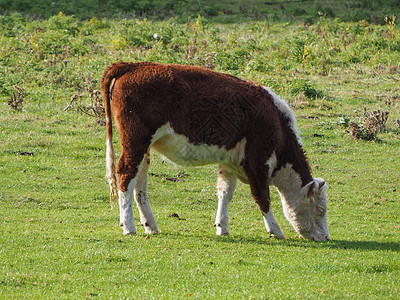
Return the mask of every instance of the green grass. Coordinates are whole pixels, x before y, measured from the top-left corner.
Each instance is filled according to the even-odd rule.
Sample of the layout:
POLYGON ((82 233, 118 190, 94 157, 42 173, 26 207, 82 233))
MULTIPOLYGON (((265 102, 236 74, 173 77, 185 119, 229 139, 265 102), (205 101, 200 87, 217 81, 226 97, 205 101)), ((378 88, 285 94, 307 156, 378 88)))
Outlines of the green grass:
POLYGON ((19 14, 0 18, 0 299, 92 298, 176 299, 187 298, 216 299, 309 298, 335 298, 398 299, 400 269, 399 162, 400 136, 396 120, 400 119, 400 47, 400 34, 398 26, 370 24, 366 22, 343 22, 322 17, 315 18, 314 24, 249 22, 222 25, 201 17, 184 24, 174 19, 159 21, 132 19, 93 19, 86 21, 60 14, 41 21, 27 20, 19 14), (217 203, 215 195, 216 167, 182 168, 165 161, 153 152, 149 181, 150 199, 161 233, 154 236, 146 236, 138 221, 138 211, 134 210, 138 232, 136 237, 124 237, 118 223, 118 206, 111 211, 105 175, 105 129, 92 118, 78 112, 77 107, 90 107, 104 69, 111 63, 121 59, 132 61, 147 60, 201 65, 256 81, 271 87, 287 100, 295 111, 314 176, 324 178, 329 184, 328 220, 332 242, 318 243, 300 240, 282 214, 278 193, 272 190, 272 208, 287 237, 284 241, 269 238, 258 209, 251 197, 248 185, 239 184, 230 208, 230 236, 216 238, 213 225, 217 203), (390 112, 386 127, 374 141, 355 140, 346 132, 349 121, 362 122, 364 107, 369 111, 380 109, 390 112), (25 90, 23 106, 19 112, 6 105, 15 90, 13 84, 25 90), (166 179, 182 173, 184 182, 173 182, 166 179), (80 95, 68 110, 64 111, 74 94, 80 95), (177 212, 181 220, 168 216, 177 212))

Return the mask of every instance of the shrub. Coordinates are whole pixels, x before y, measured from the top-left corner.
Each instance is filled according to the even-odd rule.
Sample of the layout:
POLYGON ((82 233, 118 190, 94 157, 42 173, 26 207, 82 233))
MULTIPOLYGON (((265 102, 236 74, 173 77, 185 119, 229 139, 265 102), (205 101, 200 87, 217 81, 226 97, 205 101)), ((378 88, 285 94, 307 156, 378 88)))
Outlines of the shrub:
POLYGON ((389 112, 387 111, 376 110, 369 112, 364 108, 364 115, 362 124, 360 125, 354 122, 349 122, 349 127, 347 132, 355 139, 361 139, 369 141, 372 140, 376 140, 377 136, 377 133, 384 131, 386 128, 386 123, 388 118, 389 112))
POLYGON ((10 16, 0 16, 0 36, 10 37, 14 37, 16 36, 18 31, 22 30, 25 24, 25 21, 22 15, 18 13, 15 13, 10 16))
POLYGON ((324 95, 322 91, 317 89, 314 85, 313 83, 308 80, 304 79, 295 79, 292 83, 291 93, 296 96, 297 95, 301 93, 305 95, 307 98, 311 99, 322 98, 324 95))
POLYGON ((65 34, 71 35, 73 36, 79 31, 79 27, 80 27, 77 19, 73 16, 67 16, 65 15, 61 12, 59 12, 58 15, 49 18, 46 25, 47 29, 55 31, 62 31, 64 35, 65 34))

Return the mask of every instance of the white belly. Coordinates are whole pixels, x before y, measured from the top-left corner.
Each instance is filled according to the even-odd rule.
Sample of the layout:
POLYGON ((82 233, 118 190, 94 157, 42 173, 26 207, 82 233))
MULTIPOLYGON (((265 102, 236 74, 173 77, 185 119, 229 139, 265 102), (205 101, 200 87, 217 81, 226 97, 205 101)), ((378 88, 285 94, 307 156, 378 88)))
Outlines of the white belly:
POLYGON ((216 163, 224 166, 241 179, 245 177, 244 172, 240 164, 244 158, 246 139, 244 138, 232 149, 228 150, 224 147, 219 147, 215 145, 199 144, 196 145, 190 142, 186 136, 175 133, 168 123, 157 130, 152 139, 151 146, 170 160, 177 164, 185 166, 197 166, 216 163))

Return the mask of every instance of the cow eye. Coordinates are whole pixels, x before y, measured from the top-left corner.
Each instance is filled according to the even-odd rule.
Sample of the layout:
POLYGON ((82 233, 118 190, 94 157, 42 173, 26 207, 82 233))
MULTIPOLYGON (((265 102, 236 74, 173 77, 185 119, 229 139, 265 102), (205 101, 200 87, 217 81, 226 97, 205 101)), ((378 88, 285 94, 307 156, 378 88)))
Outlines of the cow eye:
POLYGON ((320 206, 316 206, 316 212, 319 216, 323 216, 325 212, 325 209, 324 208, 320 206))

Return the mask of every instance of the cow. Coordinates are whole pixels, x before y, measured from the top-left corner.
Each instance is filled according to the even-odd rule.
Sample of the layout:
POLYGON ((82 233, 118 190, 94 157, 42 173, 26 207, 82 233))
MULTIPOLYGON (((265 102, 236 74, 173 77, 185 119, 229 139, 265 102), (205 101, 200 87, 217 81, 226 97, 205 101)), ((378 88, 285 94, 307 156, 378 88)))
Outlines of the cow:
POLYGON ((259 207, 267 230, 271 236, 281 239, 286 238, 270 208, 269 185, 275 186, 279 192, 285 216, 299 235, 306 239, 318 241, 330 239, 327 222, 327 184, 321 178, 313 178, 297 127, 294 114, 287 104, 268 88, 251 81, 197 66, 193 66, 147 62, 130 63, 121 61, 113 64, 106 69, 101 81, 101 87, 106 117, 106 169, 111 192, 110 198, 118 196, 120 223, 124 235, 136 235, 132 206, 134 198, 140 214, 140 221, 147 234, 155 234, 159 232, 147 195, 147 175, 150 163, 150 148, 154 149, 173 162, 183 166, 197 166, 218 163, 217 188, 218 205, 215 223, 217 235, 228 235, 228 205, 233 195, 238 179, 250 186, 252 196, 259 207), (113 138, 112 116, 115 121, 120 137, 121 154, 116 166, 113 138))

